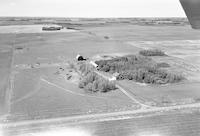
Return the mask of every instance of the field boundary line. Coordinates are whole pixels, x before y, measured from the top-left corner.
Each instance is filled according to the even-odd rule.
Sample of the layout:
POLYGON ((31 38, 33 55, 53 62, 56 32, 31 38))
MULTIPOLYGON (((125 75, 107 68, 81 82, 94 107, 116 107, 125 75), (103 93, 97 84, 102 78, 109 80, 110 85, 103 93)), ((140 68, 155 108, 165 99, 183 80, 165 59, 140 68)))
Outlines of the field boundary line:
POLYGON ((40 85, 41 85, 39 81, 38 87, 33 91, 29 93, 23 97, 12 102, 11 101, 11 105, 19 102, 30 97, 36 93, 38 92, 41 87, 40 85))
POLYGON ((106 98, 102 97, 91 96, 78 93, 72 91, 64 88, 60 86, 57 85, 57 84, 50 82, 43 78, 41 78, 41 82, 42 81, 50 85, 65 91, 72 94, 81 96, 85 97, 89 97, 101 99, 105 99, 106 101, 106 98))
POLYGON ((114 120, 120 120, 133 118, 138 116, 132 116, 134 115, 145 114, 149 113, 164 112, 176 110, 181 110, 191 108, 200 108, 200 103, 195 103, 197 104, 178 105, 177 106, 163 107, 159 107, 148 109, 131 110, 125 111, 115 112, 105 113, 101 113, 85 115, 81 115, 68 117, 64 117, 48 119, 35 120, 25 121, 14 122, 6 123, 6 122, 1 124, 2 127, 13 127, 27 125, 33 125, 42 124, 63 122, 64 123, 79 123, 94 122, 98 122, 114 120))
POLYGON ((147 105, 140 102, 135 98, 134 99, 134 95, 133 97, 129 92, 128 94, 128 90, 127 92, 123 87, 116 83, 116 87, 130 99, 136 103, 142 106, 142 108, 151 108, 152 106, 147 105))

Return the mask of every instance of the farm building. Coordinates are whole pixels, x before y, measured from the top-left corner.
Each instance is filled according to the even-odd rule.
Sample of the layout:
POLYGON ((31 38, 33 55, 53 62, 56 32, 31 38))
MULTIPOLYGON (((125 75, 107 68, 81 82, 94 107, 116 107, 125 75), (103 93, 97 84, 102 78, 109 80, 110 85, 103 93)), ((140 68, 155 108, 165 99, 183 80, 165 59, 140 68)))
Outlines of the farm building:
POLYGON ((85 61, 86 59, 82 56, 78 54, 76 57, 76 60, 79 61, 85 61))
POLYGON ((63 27, 62 26, 54 25, 49 25, 51 26, 46 26, 42 27, 42 30, 45 31, 57 31, 63 29, 63 27))
POLYGON ((98 66, 94 61, 90 61, 90 64, 94 66, 96 69, 98 66))

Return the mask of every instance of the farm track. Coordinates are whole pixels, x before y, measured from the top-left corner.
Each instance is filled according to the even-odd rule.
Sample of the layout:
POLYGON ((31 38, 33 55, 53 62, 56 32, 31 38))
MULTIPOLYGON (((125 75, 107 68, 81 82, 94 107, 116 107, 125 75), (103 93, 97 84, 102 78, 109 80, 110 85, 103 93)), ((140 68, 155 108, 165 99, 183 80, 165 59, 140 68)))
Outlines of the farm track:
POLYGON ((153 107, 142 103, 135 98, 133 97, 135 96, 133 96, 127 91, 119 84, 116 84, 116 87, 119 89, 121 89, 119 90, 123 93, 133 101, 138 104, 143 108, 146 109, 144 108, 149 108, 153 107))
MULTIPOLYGON (((15 51, 15 45, 17 33, 15 33, 14 39, 11 50, 12 54, 11 52, 12 57, 11 55, 10 69, 10 73, 9 78, 7 85, 6 98, 5 97, 6 101, 6 107, 8 108, 7 110, 7 114, 11 113, 10 112, 11 103, 11 99, 13 92, 14 85, 15 71, 13 71, 14 61, 15 54, 14 49, 15 51)), ((5 116, 7 116, 6 114, 5 116)))
POLYGON ((55 67, 63 66, 67 66, 70 64, 66 63, 54 63, 50 64, 45 63, 38 65, 32 65, 26 64, 16 65, 15 68, 20 70, 33 69, 33 68, 36 69, 44 68, 55 67))
POLYGON ((76 93, 70 90, 64 88, 60 86, 58 86, 58 85, 48 81, 45 79, 41 78, 41 82, 42 81, 48 84, 49 85, 53 86, 59 89, 66 91, 68 93, 70 93, 76 95, 85 97, 89 97, 101 99, 105 99, 106 101, 106 98, 102 97, 91 96, 82 94, 80 93, 76 93))
POLYGON ((133 118, 137 117, 137 115, 142 115, 150 113, 154 113, 171 111, 178 110, 191 109, 200 108, 200 103, 195 103, 197 104, 178 105, 177 106, 163 107, 158 107, 146 109, 133 110, 117 112, 106 113, 96 114, 85 115, 66 117, 50 119, 35 120, 16 122, 11 122, 7 123, 6 121, 0 125, 3 127, 12 127, 28 125, 37 125, 59 123, 75 124, 95 122, 109 121, 114 120, 121 120, 133 118))
MULTIPOLYGON (((146 109, 146 108, 150 108, 153 107, 142 103, 138 100, 131 94, 130 95, 129 91, 125 90, 119 83, 116 83, 116 87, 124 94, 135 103, 141 106, 141 108, 146 109)), ((108 77, 105 75, 95 70, 94 72, 100 76, 107 80, 109 80, 110 77, 108 77)))

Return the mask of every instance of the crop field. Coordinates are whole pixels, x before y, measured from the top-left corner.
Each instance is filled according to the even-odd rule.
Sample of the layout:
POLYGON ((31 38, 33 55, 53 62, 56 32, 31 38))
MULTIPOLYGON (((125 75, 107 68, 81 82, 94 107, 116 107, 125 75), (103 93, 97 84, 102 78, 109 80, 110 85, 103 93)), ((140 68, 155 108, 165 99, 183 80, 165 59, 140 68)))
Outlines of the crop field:
POLYGON ((199 111, 176 111, 174 112, 169 112, 152 115, 148 116, 140 117, 135 117, 123 120, 114 120, 98 122, 94 122, 75 124, 68 124, 64 122, 59 122, 51 125, 43 124, 39 125, 21 126, 6 128, 3 131, 4 134, 10 136, 14 134, 18 136, 18 135, 23 136, 27 135, 28 136, 52 135, 56 134, 63 135, 71 135, 94 136, 103 136, 107 135, 112 136, 120 135, 127 136, 189 136, 195 136, 200 134, 200 128, 199 111))
POLYGON ((200 36, 200 32, 192 30, 189 25, 185 26, 146 26, 142 26, 126 24, 127 25, 114 23, 113 24, 107 25, 105 25, 101 27, 89 27, 86 29, 85 29, 81 31, 91 32, 96 35, 100 37, 108 36, 111 39, 125 42, 134 41, 165 41, 184 40, 199 40, 200 36))
MULTIPOLYGON (((90 123, 82 125, 82 129, 86 131, 87 132, 91 132, 88 134, 93 135, 102 136, 107 135, 116 136, 114 135, 133 136, 186 136, 190 135, 191 136, 195 136, 200 134, 199 127, 200 129, 199 122, 200 124, 199 116, 199 112, 195 112, 197 113, 171 113, 152 116, 140 118, 136 118, 125 120, 120 120, 105 122, 90 123)), ((81 126, 80 126, 76 128, 81 128, 81 126)))
MULTIPOLYGON (((42 25, 12 25, 10 26, 0 26, 0 33, 5 33, 3 34, 8 33, 53 33, 50 31, 42 31, 42 29, 40 29, 44 26, 42 25)), ((71 30, 63 29, 64 30, 56 31, 57 32, 66 32, 64 33, 69 32, 75 32, 75 30, 71 30)))
POLYGON ((197 66, 200 68, 200 64, 199 60, 200 56, 200 50, 199 43, 200 45, 200 40, 175 40, 173 41, 149 41, 133 42, 129 42, 131 45, 142 48, 148 49, 157 48, 162 50, 166 52, 167 55, 171 56, 184 60, 185 62, 192 63, 192 65, 197 66))
POLYGON ((132 81, 120 81, 120 84, 126 89, 134 96, 138 97, 138 99, 146 103, 152 103, 158 106, 163 106, 179 104, 183 104, 199 102, 200 97, 199 86, 200 88, 200 83, 198 82, 189 82, 179 83, 175 84, 158 86, 156 85, 146 85, 135 83, 132 81))
POLYGON ((133 103, 132 101, 127 99, 120 91, 116 90, 111 92, 107 94, 88 94, 83 91, 85 90, 80 90, 77 85, 70 82, 66 82, 63 78, 58 76, 54 74, 58 68, 40 68, 42 69, 25 70, 21 71, 15 76, 14 89, 11 100, 11 105, 10 112, 11 116, 9 117, 10 121, 22 120, 39 119, 52 118, 68 116, 81 115, 96 113, 108 112, 125 110, 132 109, 138 109, 137 104, 133 103))
POLYGON ((6 104, 7 90, 9 77, 10 71, 11 59, 12 53, 11 48, 13 43, 14 35, 5 35, 7 34, 3 35, 1 33, 0 38, 0 115, 4 113, 6 108, 6 104))
POLYGON ((23 64, 41 62, 47 62, 52 63, 64 61, 59 59, 62 57, 66 60, 70 60, 75 58, 77 54, 81 54, 85 56, 86 57, 91 57, 97 54, 103 53, 122 52, 128 52, 130 53, 135 51, 135 49, 129 45, 124 44, 113 41, 105 41, 89 35, 82 33, 58 33, 54 34, 18 34, 16 40, 16 46, 19 47, 23 46, 23 53, 20 53, 16 55, 15 60, 15 64, 23 64))
POLYGON ((10 72, 10 68, 9 70, 10 66, 11 54, 10 52, 3 52, 5 53, 0 53, 0 76, 1 74, 0 83, 0 115, 1 115, 3 111, 4 113, 5 108, 6 100, 7 93, 6 92, 8 85, 9 76, 10 72))

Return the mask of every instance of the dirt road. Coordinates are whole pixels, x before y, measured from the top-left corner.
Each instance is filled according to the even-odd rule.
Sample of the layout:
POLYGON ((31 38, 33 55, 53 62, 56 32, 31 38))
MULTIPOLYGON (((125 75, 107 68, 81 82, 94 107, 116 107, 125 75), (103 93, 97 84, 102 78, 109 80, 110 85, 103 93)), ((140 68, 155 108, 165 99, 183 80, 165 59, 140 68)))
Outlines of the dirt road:
POLYGON ((98 122, 114 120, 120 120, 134 118, 138 116, 136 115, 143 115, 149 113, 165 112, 169 111, 180 110, 196 108, 200 109, 200 103, 196 103, 198 104, 177 105, 178 106, 162 107, 145 109, 133 110, 117 112, 106 113, 96 114, 85 115, 66 117, 50 119, 34 120, 29 121, 13 122, 7 123, 5 119, 5 122, 2 122, 1 126, 4 127, 13 127, 27 125, 35 125, 50 124, 48 125, 55 123, 61 123, 63 122, 69 124, 74 124, 92 122, 98 122))

